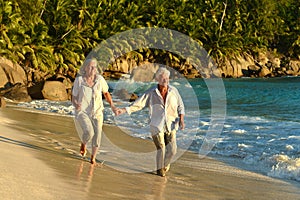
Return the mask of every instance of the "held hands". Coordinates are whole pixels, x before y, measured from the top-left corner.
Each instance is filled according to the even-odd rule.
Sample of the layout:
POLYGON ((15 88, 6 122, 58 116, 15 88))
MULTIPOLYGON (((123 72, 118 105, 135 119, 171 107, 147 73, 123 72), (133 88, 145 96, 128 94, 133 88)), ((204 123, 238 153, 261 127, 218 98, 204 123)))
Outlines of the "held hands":
POLYGON ((116 113, 117 113, 118 108, 114 106, 111 106, 111 108, 114 114, 117 115, 116 113))
POLYGON ((117 114, 115 115, 119 116, 117 115, 121 115, 125 113, 126 113, 126 109, 124 108, 120 108, 117 110, 117 114))
POLYGON ((112 107, 112 110, 116 116, 118 116, 125 113, 127 111, 125 110, 127 109, 123 108, 112 107))

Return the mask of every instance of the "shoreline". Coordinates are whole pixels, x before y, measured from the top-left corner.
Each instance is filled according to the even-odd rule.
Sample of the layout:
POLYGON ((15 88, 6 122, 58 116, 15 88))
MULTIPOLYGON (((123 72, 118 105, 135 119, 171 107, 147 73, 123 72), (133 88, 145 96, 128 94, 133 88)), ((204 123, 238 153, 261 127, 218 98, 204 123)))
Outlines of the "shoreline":
MULTIPOLYGON (((126 168, 129 161, 121 161, 115 154, 113 158, 111 152, 104 148, 100 154, 100 158, 106 158, 103 166, 92 167, 86 159, 81 158, 78 151, 80 142, 78 136, 76 135, 72 118, 56 115, 49 115, 40 113, 28 112, 24 109, 18 109, 8 106, 0 111, 0 118, 2 122, 0 126, 2 149, 1 160, 7 161, 0 167, 3 175, 0 179, 1 187, 0 194, 6 199, 28 199, 33 197, 43 199, 86 199, 98 198, 111 199, 213 199, 300 199, 299 184, 272 178, 253 172, 244 170, 233 165, 208 157, 201 159, 194 152, 186 152, 177 160, 173 163, 171 169, 166 178, 162 178, 151 172, 131 173, 122 171, 115 168, 116 163, 126 168)), ((123 133, 116 127, 105 124, 104 131, 113 142, 124 149, 140 152, 154 148, 151 141, 135 138, 123 133)))

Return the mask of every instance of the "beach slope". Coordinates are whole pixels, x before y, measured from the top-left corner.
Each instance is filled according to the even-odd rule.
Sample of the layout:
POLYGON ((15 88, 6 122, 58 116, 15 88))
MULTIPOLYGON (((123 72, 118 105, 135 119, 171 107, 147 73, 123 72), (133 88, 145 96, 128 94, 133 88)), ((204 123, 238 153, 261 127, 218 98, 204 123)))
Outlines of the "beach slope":
MULTIPOLYGON (((103 147, 99 157, 105 161, 103 165, 94 166, 90 164, 88 158, 81 158, 78 153, 80 141, 75 129, 73 118, 59 115, 52 115, 34 112, 28 109, 22 109, 9 105, 5 108, 0 110, 0 157, 1 161, 0 170, 0 193, 1 199, 156 199, 180 199, 184 200, 193 199, 217 200, 226 199, 254 199, 258 200, 268 199, 272 200, 295 199, 300 199, 300 188, 298 184, 275 179, 236 167, 232 164, 225 163, 209 157, 200 159, 196 153, 186 152, 172 164, 171 170, 165 178, 160 177, 151 172, 136 171, 133 167, 128 172, 118 169, 126 169, 133 158, 125 159, 109 150, 109 147, 103 147)), ((142 152, 151 151, 155 148, 151 141, 132 137, 115 126, 105 125, 104 132, 112 142, 123 149, 134 152, 142 152)))

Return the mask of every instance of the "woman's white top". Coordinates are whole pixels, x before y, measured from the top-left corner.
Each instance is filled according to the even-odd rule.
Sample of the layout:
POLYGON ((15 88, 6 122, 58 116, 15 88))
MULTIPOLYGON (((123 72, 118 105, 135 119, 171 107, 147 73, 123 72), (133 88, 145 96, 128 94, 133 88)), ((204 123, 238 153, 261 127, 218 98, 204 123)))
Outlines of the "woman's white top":
MULTIPOLYGON (((76 96, 79 104, 80 102, 81 106, 81 111, 87 113, 90 117, 94 118, 98 116, 103 114, 104 104, 103 106, 102 93, 108 92, 109 87, 106 81, 101 75, 97 75, 95 80, 95 84, 91 87, 85 82, 82 76, 79 76, 75 79, 73 87, 72 94, 75 98, 76 96)), ((79 111, 78 111, 75 113, 76 115, 79 111)))

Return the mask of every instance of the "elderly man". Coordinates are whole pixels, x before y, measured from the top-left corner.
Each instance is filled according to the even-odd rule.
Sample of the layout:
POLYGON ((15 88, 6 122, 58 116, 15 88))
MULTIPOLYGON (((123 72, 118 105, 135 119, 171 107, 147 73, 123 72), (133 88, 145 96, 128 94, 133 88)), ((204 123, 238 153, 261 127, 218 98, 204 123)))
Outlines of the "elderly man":
POLYGON ((170 163, 172 158, 176 153, 177 149, 176 140, 176 132, 179 126, 183 130, 185 126, 184 121, 184 105, 181 97, 177 89, 169 84, 169 80, 170 72, 165 68, 159 68, 155 76, 156 80, 158 83, 156 86, 150 89, 137 99, 133 104, 126 108, 118 109, 116 113, 117 115, 122 114, 126 112, 130 114, 137 111, 142 109, 147 106, 149 107, 150 123, 150 131, 152 135, 153 140, 157 149, 157 155, 156 159, 157 163, 157 175, 164 177, 166 173, 170 168, 170 163))

